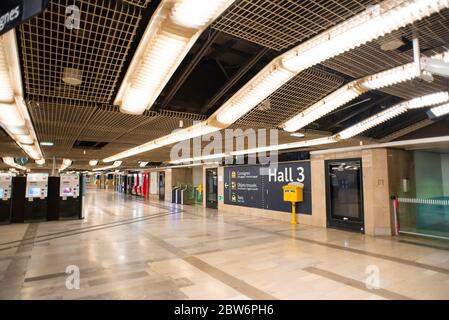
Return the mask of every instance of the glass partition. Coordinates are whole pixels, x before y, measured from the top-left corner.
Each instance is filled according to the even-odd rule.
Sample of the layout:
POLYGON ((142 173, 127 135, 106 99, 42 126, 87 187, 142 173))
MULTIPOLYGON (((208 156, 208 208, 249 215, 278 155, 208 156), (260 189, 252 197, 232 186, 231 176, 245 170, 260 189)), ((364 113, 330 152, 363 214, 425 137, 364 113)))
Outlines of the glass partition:
POLYGON ((399 229, 401 233, 408 233, 441 238, 449 238, 449 153, 426 151, 412 151, 412 163, 406 175, 399 180, 400 186, 398 190, 398 211, 399 229))

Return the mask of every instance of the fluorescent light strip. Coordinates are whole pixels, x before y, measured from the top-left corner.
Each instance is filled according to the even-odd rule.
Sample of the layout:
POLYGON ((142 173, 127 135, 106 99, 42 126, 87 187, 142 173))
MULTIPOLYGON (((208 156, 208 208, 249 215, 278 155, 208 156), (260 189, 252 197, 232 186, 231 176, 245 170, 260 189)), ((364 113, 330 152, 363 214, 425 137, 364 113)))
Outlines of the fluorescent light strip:
POLYGON ((406 103, 402 103, 392 107, 364 120, 363 121, 340 132, 338 136, 343 139, 348 139, 359 134, 360 133, 389 120, 403 113, 407 112, 406 103))
POLYGON ((206 163, 197 163, 181 165, 169 166, 168 166, 164 168, 170 169, 181 168, 185 168, 201 166, 212 166, 217 165, 218 167, 219 163, 217 162, 208 162, 206 163))
POLYGON ((334 143, 338 141, 334 135, 329 137, 320 138, 297 142, 289 143, 277 145, 273 145, 269 146, 243 150, 231 152, 231 155, 236 156, 258 153, 275 151, 289 149, 299 148, 303 148, 334 143))
POLYGON ((215 154, 204 156, 190 158, 175 160, 171 161, 170 164, 178 164, 182 163, 195 162, 209 160, 221 159, 226 157, 228 155, 224 153, 219 153, 221 154, 215 154))
POLYGON ((338 137, 342 139, 348 139, 357 135, 371 128, 389 120, 402 114, 410 110, 427 107, 440 104, 449 101, 449 92, 439 92, 437 93, 431 94, 413 99, 405 102, 400 103, 366 119, 344 130, 337 134, 338 137))
POLYGON ((27 170, 27 168, 16 163, 15 162, 13 157, 3 157, 2 159, 5 164, 13 168, 14 168, 25 171, 27 170))
POLYGON ((145 152, 149 151, 165 146, 173 144, 178 142, 205 135, 221 130, 221 128, 210 125, 205 121, 204 121, 187 128, 177 130, 170 134, 160 138, 156 139, 134 148, 125 151, 113 156, 107 158, 102 161, 105 162, 110 162, 125 158, 145 152))
MULTIPOLYGON (((274 60, 243 87, 209 118, 210 123, 222 122, 216 126, 224 128, 234 122, 249 111, 297 74, 306 69, 349 50, 431 15, 449 7, 449 0, 436 0, 431 2, 418 0, 388 0, 373 6, 343 23, 309 40, 274 60)), ((154 140, 147 143, 108 158, 103 161, 109 162, 159 148, 154 140)), ((120 105, 125 89, 123 83, 115 104, 120 105)), ((131 66, 127 74, 131 74, 135 71, 131 66)))
POLYGON ((446 104, 436 107, 430 109, 430 112, 436 117, 440 117, 449 114, 449 104, 446 104))
POLYGON ((348 84, 334 92, 325 98, 321 100, 286 122, 282 126, 284 130, 291 132, 297 131, 302 128, 332 111, 351 101, 359 96, 365 91, 361 88, 356 86, 356 82, 348 84))
POLYGON ((104 171, 117 168, 121 166, 123 162, 121 161, 115 161, 113 164, 113 165, 100 168, 97 168, 92 171, 104 171))
POLYGON ((279 66, 272 67, 270 64, 268 67, 263 70, 249 83, 241 89, 229 100, 220 108, 216 115, 217 121, 224 124, 229 125, 236 121, 252 109, 288 81, 295 76, 295 74, 279 66))
POLYGON ((386 35, 405 26, 415 22, 449 7, 449 0, 443 0, 423 1, 421 0, 386 0, 379 4, 371 6, 363 12, 304 43, 286 53, 282 60, 284 67, 295 72, 299 72, 309 67, 320 63, 335 56, 355 48, 361 45, 386 35))
POLYGON ((133 114, 141 114, 147 109, 151 107, 175 71, 201 34, 234 0, 163 0, 152 17, 125 77, 115 101, 115 104, 120 106, 122 112, 133 114))
POLYGON ((18 50, 15 31, 13 29, 0 37, 0 124, 16 143, 34 160, 38 160, 43 158, 42 154, 28 111, 28 109, 23 99, 22 83, 21 79, 20 64, 18 56, 18 50))
MULTIPOLYGON (((368 90, 375 90, 400 83, 408 81, 421 76, 421 72, 417 67, 417 63, 410 63, 356 80, 332 93, 286 122, 282 125, 283 129, 290 132, 294 132, 304 127, 356 98, 368 90)), ((430 58, 438 58, 442 59, 443 55, 439 54, 430 58)), ((420 65, 424 65, 427 58, 422 58, 420 65)))

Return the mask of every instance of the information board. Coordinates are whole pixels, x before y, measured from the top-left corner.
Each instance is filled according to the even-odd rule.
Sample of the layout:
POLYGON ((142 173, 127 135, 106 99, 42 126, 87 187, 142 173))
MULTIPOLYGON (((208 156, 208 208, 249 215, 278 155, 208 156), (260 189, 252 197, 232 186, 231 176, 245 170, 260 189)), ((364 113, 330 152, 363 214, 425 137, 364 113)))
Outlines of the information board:
POLYGON ((224 182, 224 203, 228 204, 251 207, 263 208, 264 206, 263 199, 264 201, 263 192, 263 182, 260 173, 261 166, 237 166, 231 168, 225 167, 224 182))
POLYGON ((225 204, 286 212, 291 212, 291 203, 283 202, 283 192, 282 187, 292 182, 299 182, 304 184, 304 201, 296 205, 297 212, 303 214, 311 214, 311 174, 310 161, 297 161, 270 165, 251 165, 224 167, 224 202, 225 204))

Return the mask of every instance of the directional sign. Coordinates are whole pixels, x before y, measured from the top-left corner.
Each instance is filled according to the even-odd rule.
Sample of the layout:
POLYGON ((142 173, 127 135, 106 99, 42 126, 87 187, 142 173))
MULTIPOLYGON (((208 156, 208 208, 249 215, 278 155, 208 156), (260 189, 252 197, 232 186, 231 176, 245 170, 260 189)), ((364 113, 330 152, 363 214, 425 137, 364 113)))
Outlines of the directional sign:
POLYGON ((291 203, 283 201, 283 191, 282 187, 292 182, 304 183, 304 201, 296 204, 296 209, 298 213, 307 214, 311 214, 311 172, 310 161, 296 161, 292 162, 280 163, 273 166, 252 165, 244 166, 232 166, 224 168, 224 203, 231 205, 285 212, 291 212, 291 203))
POLYGON ((48 4, 49 0, 0 0, 0 35, 1 35, 23 23, 27 21, 34 16, 39 14, 45 9, 48 4))

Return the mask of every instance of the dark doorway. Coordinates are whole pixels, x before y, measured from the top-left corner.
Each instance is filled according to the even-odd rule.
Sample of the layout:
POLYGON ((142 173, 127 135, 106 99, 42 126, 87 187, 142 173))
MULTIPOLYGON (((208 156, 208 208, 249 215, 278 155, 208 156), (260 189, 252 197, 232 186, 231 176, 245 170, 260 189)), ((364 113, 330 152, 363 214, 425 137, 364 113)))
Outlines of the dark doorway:
POLYGON ((161 201, 165 201, 165 172, 159 172, 159 200, 161 201))
POLYGON ((209 208, 217 209, 218 207, 218 178, 217 169, 206 169, 206 207, 209 208))
POLYGON ((364 233, 363 191, 362 172, 362 163, 361 159, 344 159, 342 160, 332 160, 326 161, 326 176, 327 200, 327 226, 331 228, 345 229, 364 233))

